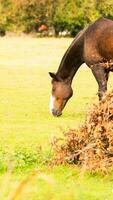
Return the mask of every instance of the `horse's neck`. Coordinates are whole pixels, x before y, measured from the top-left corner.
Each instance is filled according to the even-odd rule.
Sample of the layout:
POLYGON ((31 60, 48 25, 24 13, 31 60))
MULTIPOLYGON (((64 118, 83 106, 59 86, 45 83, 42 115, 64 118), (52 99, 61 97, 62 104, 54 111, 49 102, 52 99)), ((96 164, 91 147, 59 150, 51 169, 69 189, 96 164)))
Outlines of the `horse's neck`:
POLYGON ((80 32, 76 37, 75 39, 70 46, 64 55, 61 62, 57 72, 57 74, 61 79, 65 79, 69 77, 71 78, 69 79, 73 79, 73 77, 82 63, 83 63, 82 55, 83 53, 83 33, 80 32))

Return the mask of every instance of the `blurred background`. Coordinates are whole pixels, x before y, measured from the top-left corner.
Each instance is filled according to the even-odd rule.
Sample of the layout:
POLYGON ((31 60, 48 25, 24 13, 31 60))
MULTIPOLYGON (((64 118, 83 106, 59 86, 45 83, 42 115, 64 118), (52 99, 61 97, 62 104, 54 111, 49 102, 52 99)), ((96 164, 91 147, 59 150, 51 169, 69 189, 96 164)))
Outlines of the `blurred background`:
POLYGON ((33 34, 37 36, 74 36, 84 27, 98 18, 102 16, 107 17, 113 19, 113 1, 111 0, 108 1, 104 0, 48 0, 0 0, 0 35, 2 36, 13 33, 18 34, 24 33, 27 34, 33 34))

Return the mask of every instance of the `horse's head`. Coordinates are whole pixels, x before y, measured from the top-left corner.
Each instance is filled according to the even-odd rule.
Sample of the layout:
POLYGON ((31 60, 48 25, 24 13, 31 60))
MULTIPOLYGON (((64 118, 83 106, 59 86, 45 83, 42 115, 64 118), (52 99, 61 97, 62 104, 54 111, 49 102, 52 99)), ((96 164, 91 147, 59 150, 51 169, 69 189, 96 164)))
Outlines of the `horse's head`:
POLYGON ((49 73, 52 79, 52 92, 50 102, 50 112, 55 116, 60 116, 62 113, 62 111, 70 97, 72 96, 73 92, 71 86, 71 81, 70 81, 67 79, 63 80, 58 77, 53 73, 49 72, 51 73, 49 73))

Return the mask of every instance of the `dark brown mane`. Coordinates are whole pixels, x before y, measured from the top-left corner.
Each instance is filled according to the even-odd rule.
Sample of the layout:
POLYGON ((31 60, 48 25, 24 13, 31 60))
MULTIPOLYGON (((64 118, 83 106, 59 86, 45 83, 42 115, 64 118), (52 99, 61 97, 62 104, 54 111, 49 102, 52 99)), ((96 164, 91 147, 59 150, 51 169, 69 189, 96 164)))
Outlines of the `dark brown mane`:
POLYGON ((69 75, 69 73, 71 73, 70 75, 74 76, 75 70, 76 72, 78 68, 83 62, 82 52, 83 50, 84 34, 86 30, 86 28, 85 28, 78 33, 73 41, 65 53, 61 61, 60 65, 56 74, 63 79, 67 78, 69 75), (76 54, 76 58, 75 60, 75 56, 76 54))

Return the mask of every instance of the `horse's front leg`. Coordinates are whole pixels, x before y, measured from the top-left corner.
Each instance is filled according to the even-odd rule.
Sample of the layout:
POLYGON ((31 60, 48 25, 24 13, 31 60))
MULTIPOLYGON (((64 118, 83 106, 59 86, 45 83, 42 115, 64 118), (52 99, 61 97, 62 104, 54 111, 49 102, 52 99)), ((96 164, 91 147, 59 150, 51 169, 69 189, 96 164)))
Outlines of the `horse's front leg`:
POLYGON ((93 64, 95 65, 91 66, 92 72, 97 81, 98 85, 98 94, 99 100, 102 100, 103 96, 104 97, 107 90, 107 84, 109 72, 105 69, 105 65, 104 63, 101 63, 97 64, 93 64))

